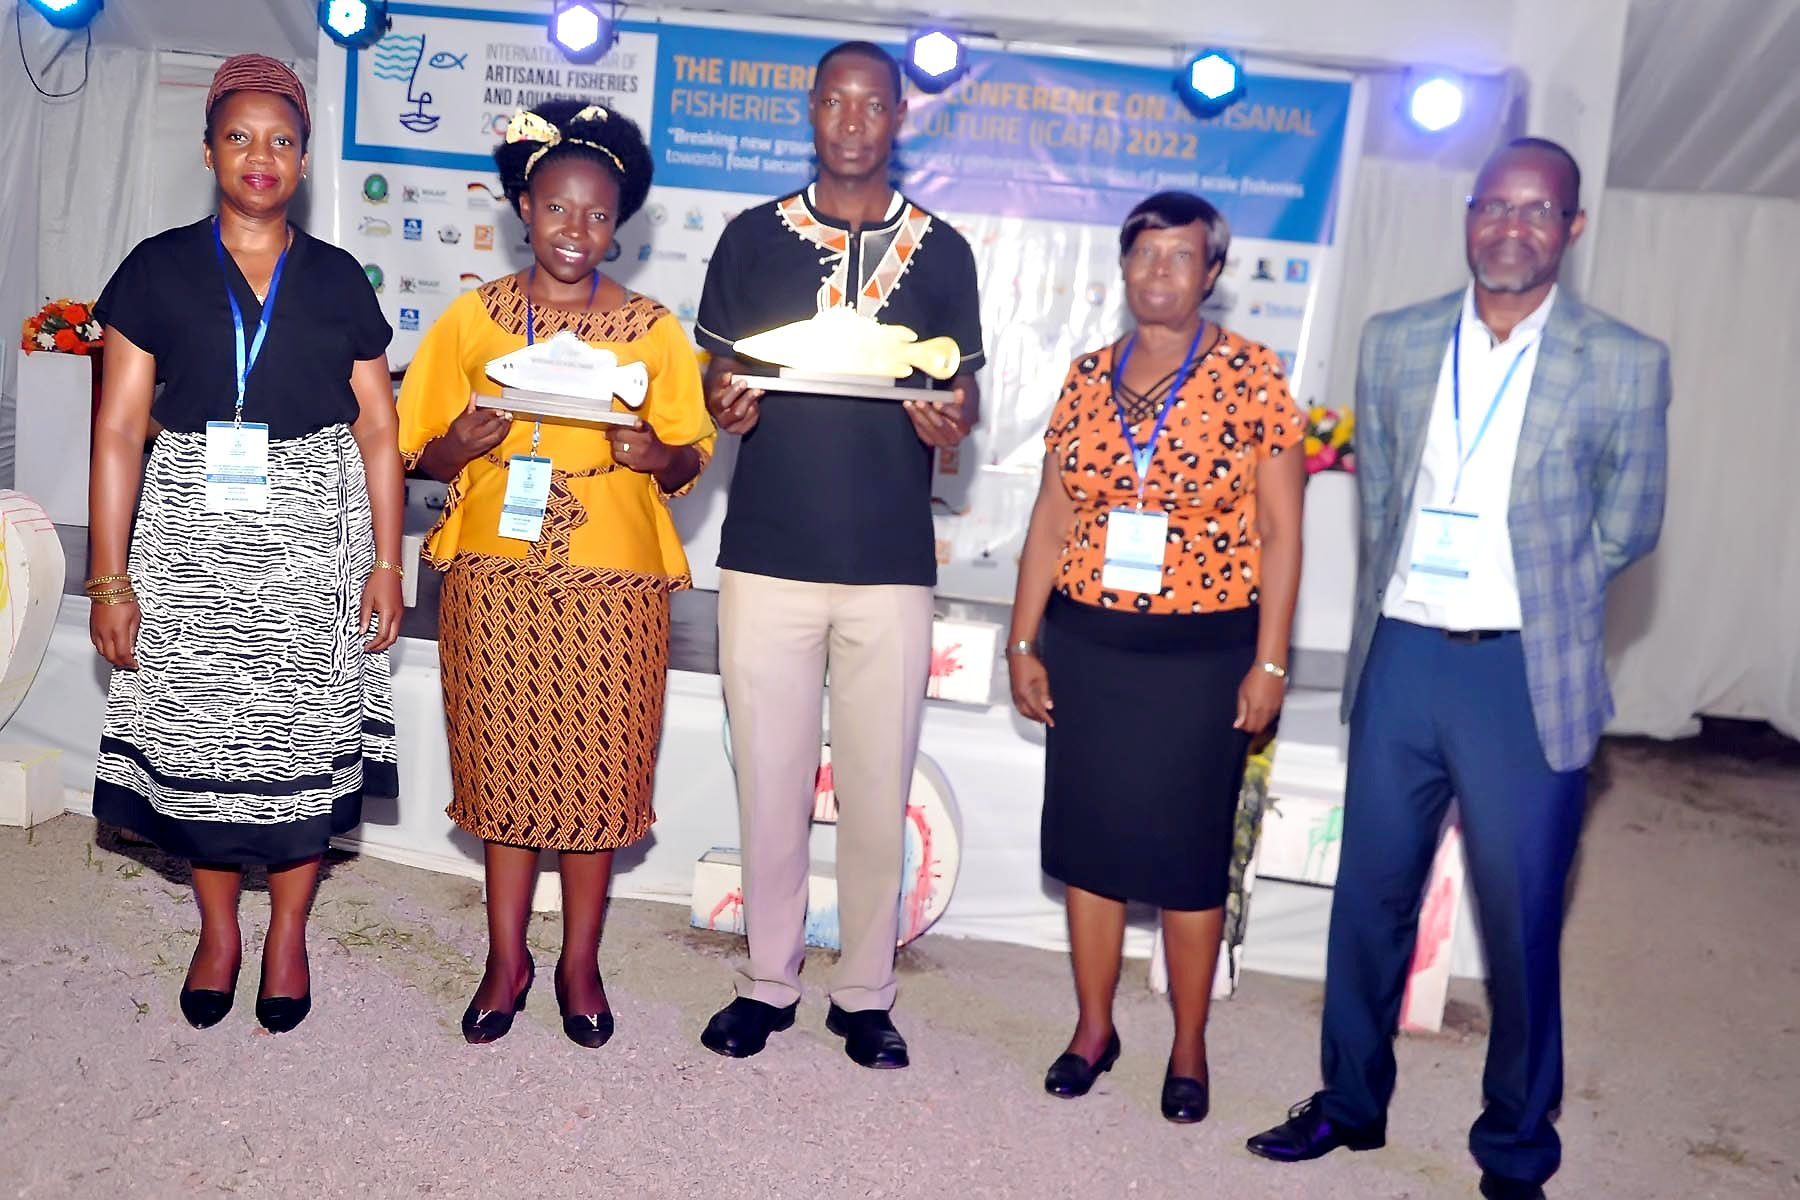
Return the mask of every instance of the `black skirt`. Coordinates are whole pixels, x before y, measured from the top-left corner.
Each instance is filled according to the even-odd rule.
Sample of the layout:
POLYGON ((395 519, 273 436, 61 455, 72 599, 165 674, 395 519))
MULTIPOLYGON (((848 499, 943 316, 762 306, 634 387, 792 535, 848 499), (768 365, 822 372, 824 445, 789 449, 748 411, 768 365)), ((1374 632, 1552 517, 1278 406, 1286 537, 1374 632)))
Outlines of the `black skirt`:
POLYGON ((1223 905, 1226 897, 1235 818, 1250 736, 1234 729, 1239 685, 1254 662, 1259 613, 1255 607, 1198 615, 1150 615, 1099 608, 1052 594, 1041 641, 1056 723, 1048 732, 1040 852, 1044 872, 1065 884, 1116 899, 1139 901, 1174 910, 1205 910, 1223 905))

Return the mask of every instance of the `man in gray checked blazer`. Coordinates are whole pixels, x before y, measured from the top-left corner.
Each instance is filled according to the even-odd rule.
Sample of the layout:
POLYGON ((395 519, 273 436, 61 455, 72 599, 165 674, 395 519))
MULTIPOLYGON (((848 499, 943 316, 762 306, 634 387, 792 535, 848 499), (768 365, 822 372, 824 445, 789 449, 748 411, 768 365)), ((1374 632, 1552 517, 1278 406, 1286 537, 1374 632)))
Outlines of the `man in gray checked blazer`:
POLYGON ((1604 590, 1611 577, 1655 546, 1663 510, 1670 383, 1666 347, 1561 293, 1555 282, 1563 254, 1583 232, 1578 166, 1564 148, 1539 139, 1518 139, 1486 163, 1467 206, 1466 251, 1474 281, 1465 291, 1371 319, 1362 338, 1356 395, 1358 480, 1362 509, 1356 615, 1343 701, 1350 737, 1344 832, 1329 937, 1322 1062, 1325 1087, 1247 1147, 1275 1161, 1307 1161, 1343 1145, 1359 1151, 1382 1146, 1396 1067, 1392 1048, 1427 875, 1450 800, 1456 799, 1489 971, 1492 1018, 1481 1114, 1469 1135, 1485 1198, 1540 1197, 1561 1156, 1551 1119, 1563 1093, 1559 945, 1567 879, 1584 813, 1585 771, 1612 708, 1604 666, 1604 590))

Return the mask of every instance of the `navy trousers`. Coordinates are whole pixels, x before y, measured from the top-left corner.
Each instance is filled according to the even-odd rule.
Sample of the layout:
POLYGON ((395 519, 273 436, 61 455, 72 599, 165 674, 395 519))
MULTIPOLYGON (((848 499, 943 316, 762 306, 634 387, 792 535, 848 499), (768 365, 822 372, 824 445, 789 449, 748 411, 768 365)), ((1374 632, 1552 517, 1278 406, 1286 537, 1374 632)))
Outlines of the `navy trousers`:
POLYGON ((1477 642, 1451 640, 1441 631, 1383 618, 1377 629, 1351 720, 1343 839, 1330 923, 1322 1048, 1323 1110, 1335 1120, 1356 1125, 1384 1121, 1396 1076, 1393 1043, 1427 877, 1449 802, 1455 797, 1487 963, 1492 1020, 1483 1085, 1484 1109, 1470 1132, 1470 1150, 1484 1171, 1541 1183, 1560 1165, 1560 1143, 1551 1121, 1563 1090, 1559 952, 1567 879, 1582 823, 1586 772, 1552 770, 1544 757, 1531 708, 1520 636, 1512 633, 1477 642))

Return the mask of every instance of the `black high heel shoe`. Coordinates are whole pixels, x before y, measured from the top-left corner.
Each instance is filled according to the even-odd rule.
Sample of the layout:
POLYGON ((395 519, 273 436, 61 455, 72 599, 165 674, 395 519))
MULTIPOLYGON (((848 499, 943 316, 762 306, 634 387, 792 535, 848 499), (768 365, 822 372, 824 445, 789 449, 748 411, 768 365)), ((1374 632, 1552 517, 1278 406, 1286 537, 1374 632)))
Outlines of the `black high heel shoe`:
POLYGON ((208 989, 190 989, 184 986, 179 993, 179 1007, 184 1017, 193 1028, 200 1029, 210 1028, 223 1020, 233 1007, 236 984, 241 967, 241 956, 239 966, 233 972, 231 988, 223 991, 208 989))
POLYGON ((611 1038, 615 1030, 614 1017, 610 1010, 594 1013, 572 1013, 568 1010, 559 966, 555 975, 554 986, 565 1035, 573 1042, 588 1049, 597 1049, 604 1046, 611 1038))
POLYGON ((1209 1084, 1196 1079, 1172 1075, 1172 1063, 1166 1072, 1161 1095, 1161 1113, 1167 1120, 1177 1123, 1197 1123, 1205 1119, 1209 1111, 1209 1084))
POLYGON ((479 1009, 472 1001, 463 1015, 461 1025, 463 1035, 468 1043, 474 1045, 486 1044, 499 1040, 511 1030, 516 1014, 524 1009, 529 991, 535 978, 535 962, 527 953, 527 979, 517 996, 512 1011, 487 1010, 479 1009))
POLYGON ((311 1011, 310 978, 307 993, 297 997, 263 997, 260 992, 255 1004, 255 1015, 258 1022, 271 1034, 279 1034, 291 1031, 304 1021, 311 1011))
POLYGON ((1076 1052, 1067 1052, 1057 1058, 1047 1072, 1044 1081, 1045 1090, 1050 1094, 1066 1098, 1080 1097, 1088 1093, 1099 1075, 1111 1069, 1115 1064, 1121 1052, 1121 1045, 1116 1029, 1111 1033, 1100 1058, 1091 1064, 1076 1052))

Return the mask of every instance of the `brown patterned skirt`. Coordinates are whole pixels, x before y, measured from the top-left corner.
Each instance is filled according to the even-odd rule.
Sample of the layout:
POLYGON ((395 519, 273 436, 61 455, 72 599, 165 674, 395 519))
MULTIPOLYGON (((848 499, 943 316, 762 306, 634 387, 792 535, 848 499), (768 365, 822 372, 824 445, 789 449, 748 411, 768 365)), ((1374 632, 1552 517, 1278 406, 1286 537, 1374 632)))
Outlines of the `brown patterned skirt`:
POLYGON ((486 841, 567 851, 598 851, 626 846, 644 836, 654 820, 651 801, 655 763, 662 729, 669 639, 669 600, 667 590, 571 585, 530 572, 465 569, 459 562, 446 573, 440 600, 439 648, 454 796, 446 812, 457 826, 486 841))

